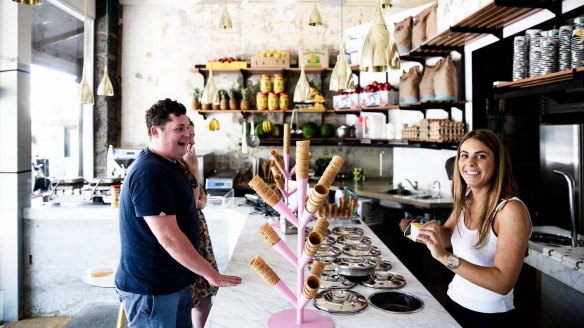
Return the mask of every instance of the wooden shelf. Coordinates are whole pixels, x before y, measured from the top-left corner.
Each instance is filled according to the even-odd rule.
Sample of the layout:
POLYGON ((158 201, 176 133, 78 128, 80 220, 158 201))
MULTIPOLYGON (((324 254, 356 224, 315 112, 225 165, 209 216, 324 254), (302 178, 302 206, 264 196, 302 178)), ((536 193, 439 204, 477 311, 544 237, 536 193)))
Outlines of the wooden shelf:
POLYGON ((522 1, 518 0, 493 0, 492 2, 484 6, 464 19, 421 44, 418 48, 412 49, 409 53, 403 55, 417 57, 422 56, 427 57, 448 55, 452 50, 461 52, 465 45, 469 44, 486 35, 491 34, 501 39, 503 28, 544 9, 551 9, 561 8, 561 0, 522 1))
POLYGON ((564 91, 570 88, 580 88, 584 87, 584 67, 580 67, 575 69, 570 69, 515 81, 498 83, 494 87, 495 99, 530 95, 534 93, 540 93, 564 91))
MULTIPOLYGON (((238 73, 252 75, 270 74, 281 73, 291 73, 300 74, 301 69, 296 67, 289 68, 251 68, 233 69, 229 68, 223 69, 212 69, 214 74, 231 74, 238 73)), ((333 68, 305 68, 304 70, 306 74, 320 74, 324 72, 332 72, 333 68)), ((195 67, 190 70, 193 72, 199 72, 206 75, 209 73, 210 69, 204 68, 199 68, 195 67)), ((351 68, 353 72, 359 72, 359 65, 352 65, 351 68)))
MULTIPOLYGON (((292 143, 303 140, 310 140, 311 146, 326 146, 328 145, 358 147, 379 147, 384 148, 403 147, 418 148, 441 149, 456 149, 458 143, 440 143, 421 141, 390 139, 378 139, 356 138, 339 138, 335 137, 327 138, 323 138, 317 137, 308 139, 293 136, 290 141, 292 143)), ((260 146, 280 146, 283 142, 283 138, 268 137, 260 137, 260 146)))

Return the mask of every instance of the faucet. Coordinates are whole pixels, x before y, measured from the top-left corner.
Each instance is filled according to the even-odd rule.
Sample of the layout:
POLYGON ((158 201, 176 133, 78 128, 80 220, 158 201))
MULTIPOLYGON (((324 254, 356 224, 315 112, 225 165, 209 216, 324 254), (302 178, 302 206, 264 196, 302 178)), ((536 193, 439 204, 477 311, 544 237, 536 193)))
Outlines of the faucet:
POLYGON ((436 180, 435 180, 432 185, 432 189, 434 190, 437 183, 438 187, 438 191, 437 195, 440 196, 441 196, 441 185, 440 181, 436 180))
POLYGON ((566 180, 568 184, 569 200, 570 211, 572 228, 571 231, 571 239, 572 247, 578 247, 578 235, 576 229, 575 205, 575 187, 574 189, 575 184, 574 180, 568 173, 558 170, 553 170, 554 174, 562 175, 566 180))
POLYGON ((418 189, 418 181, 414 181, 414 183, 412 183, 409 179, 405 179, 405 181, 406 181, 412 186, 415 191, 419 190, 418 189))

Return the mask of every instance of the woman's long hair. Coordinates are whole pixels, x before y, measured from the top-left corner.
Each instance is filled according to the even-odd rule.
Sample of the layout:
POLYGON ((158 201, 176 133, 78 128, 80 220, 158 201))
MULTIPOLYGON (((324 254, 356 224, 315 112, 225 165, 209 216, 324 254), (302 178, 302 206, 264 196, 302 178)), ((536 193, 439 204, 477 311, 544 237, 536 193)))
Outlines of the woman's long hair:
POLYGON ((454 167, 452 189, 452 193, 454 204, 453 213, 455 214, 456 222, 456 227, 463 211, 467 208, 469 200, 473 197, 472 192, 460 174, 459 163, 461 147, 464 142, 469 139, 476 139, 490 149, 494 153, 495 171, 489 185, 488 197, 482 208, 479 219, 479 239, 475 246, 477 248, 483 247, 487 242, 487 237, 492 226, 495 215, 494 214, 497 206, 501 200, 505 200, 518 195, 518 188, 512 172, 512 168, 509 155, 506 148, 496 134, 489 130, 483 129, 477 129, 469 132, 464 136, 459 143, 454 167))

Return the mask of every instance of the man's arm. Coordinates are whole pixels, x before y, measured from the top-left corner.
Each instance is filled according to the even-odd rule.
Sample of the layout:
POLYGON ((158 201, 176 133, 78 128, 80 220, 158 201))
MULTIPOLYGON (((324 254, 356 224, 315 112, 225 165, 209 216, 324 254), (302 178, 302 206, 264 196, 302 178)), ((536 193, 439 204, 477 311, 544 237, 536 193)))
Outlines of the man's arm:
POLYGON ((146 216, 145 220, 158 241, 163 247, 175 260, 188 269, 197 274, 204 277, 212 285, 221 287, 238 285, 241 281, 241 277, 223 275, 216 271, 197 251, 190 241, 178 226, 175 215, 167 215, 165 216, 146 216))

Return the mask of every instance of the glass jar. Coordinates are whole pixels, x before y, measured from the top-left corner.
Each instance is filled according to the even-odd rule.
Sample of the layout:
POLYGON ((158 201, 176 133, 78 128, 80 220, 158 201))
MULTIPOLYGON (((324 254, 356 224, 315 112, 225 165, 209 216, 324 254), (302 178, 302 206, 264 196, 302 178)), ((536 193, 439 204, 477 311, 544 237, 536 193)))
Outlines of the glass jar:
POLYGON ((282 110, 288 110, 289 108, 289 97, 287 93, 285 92, 281 92, 279 95, 279 108, 282 110))
POLYGON ((277 110, 279 105, 278 94, 277 96, 274 92, 270 92, 268 95, 267 102, 268 100, 267 108, 268 106, 268 110, 277 110))
POLYGON ((265 94, 269 93, 271 90, 271 77, 268 75, 262 75, 260 79, 260 91, 265 94))
POLYGON ((275 74, 273 80, 273 89, 274 93, 278 94, 284 91, 284 78, 282 74, 275 74))
POLYGON ((268 105, 267 95, 261 92, 258 92, 256 96, 256 109, 259 110, 266 110, 268 105))

